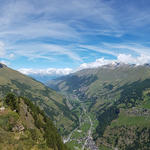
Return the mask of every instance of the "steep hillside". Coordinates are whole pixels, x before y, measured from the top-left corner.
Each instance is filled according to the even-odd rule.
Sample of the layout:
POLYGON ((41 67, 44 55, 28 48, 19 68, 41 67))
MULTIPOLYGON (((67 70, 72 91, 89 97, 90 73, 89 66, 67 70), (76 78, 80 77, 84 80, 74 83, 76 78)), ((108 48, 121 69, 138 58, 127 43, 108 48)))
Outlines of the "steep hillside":
POLYGON ((137 104, 133 107, 129 108, 125 107, 124 108, 120 108, 120 112, 118 113, 118 117, 111 122, 106 128, 104 132, 103 136, 97 139, 97 144, 100 145, 101 148, 113 149, 118 148, 116 149, 127 150, 149 150, 150 148, 150 88, 144 90, 140 101, 137 101, 137 104))
POLYGON ((47 84, 54 89, 60 91, 69 92, 73 93, 74 91, 75 93, 78 88, 78 93, 84 91, 88 93, 86 94, 94 94, 94 92, 96 93, 98 92, 94 90, 97 88, 101 88, 103 85, 105 89, 111 90, 112 86, 110 84, 107 88, 107 83, 115 83, 118 88, 118 86, 122 86, 123 84, 146 79, 150 77, 150 67, 149 65, 139 66, 130 65, 122 64, 121 64, 117 66, 110 65, 97 68, 89 69, 85 69, 69 75, 67 76, 61 77, 54 80, 48 82, 47 84), (94 87, 96 88, 92 90, 91 88, 95 88, 94 87))
POLYGON ((2 97, 6 94, 10 92, 12 92, 19 96, 27 97, 28 98, 34 103, 39 106, 42 110, 44 110, 49 117, 54 121, 55 121, 56 126, 58 127, 62 135, 63 134, 68 134, 70 130, 72 130, 76 124, 77 120, 76 116, 72 113, 70 112, 69 108, 68 108, 64 97, 57 93, 53 90, 45 86, 41 83, 16 71, 11 69, 6 66, 2 64, 0 64, 0 97, 2 97))
MULTIPOLYGON (((100 67, 100 68, 82 70, 73 74, 63 77, 57 79, 48 83, 50 87, 54 88, 56 90, 60 91, 65 94, 71 95, 74 99, 74 100, 70 102, 74 106, 80 108, 81 103, 84 105, 84 108, 90 117, 89 120, 92 120, 92 124, 91 124, 94 129, 92 131, 93 137, 97 144, 102 149, 119 149, 123 150, 128 149, 141 149, 142 146, 146 150, 149 146, 149 142, 150 138, 149 131, 150 126, 149 125, 150 118, 147 116, 145 116, 145 113, 149 113, 149 108, 145 108, 149 103, 149 94, 147 94, 147 100, 145 100, 145 94, 150 88, 150 67, 148 64, 141 66, 130 65, 120 64, 111 64, 109 65, 100 67), (126 137, 132 135, 132 138, 127 140, 132 142, 131 143, 126 141, 126 137), (75 105, 75 99, 81 101, 78 105, 75 105), (135 116, 134 110, 135 110, 140 113, 135 116), (143 137, 147 138, 142 140, 143 137)), ((83 138, 89 140, 87 136, 83 138)), ((86 142, 85 145, 90 146, 86 142)))
POLYGON ((132 89, 132 86, 137 86, 143 83, 144 81, 145 80, 150 79, 150 66, 148 65, 142 66, 138 66, 121 64, 117 66, 104 66, 99 68, 93 69, 88 69, 82 70, 73 74, 50 81, 48 84, 50 87, 58 91, 60 91, 64 93, 68 93, 76 95, 80 100, 87 101, 92 101, 92 104, 90 108, 92 109, 92 105, 98 109, 100 104, 101 106, 104 102, 107 103, 119 100, 120 96, 125 93, 124 90, 132 89))
POLYGON ((66 150, 68 149, 63 143, 60 136, 57 131, 57 130, 50 119, 46 116, 44 112, 42 111, 29 100, 25 98, 21 97, 16 98, 16 96, 12 94, 8 94, 5 98, 0 100, 0 149, 7 150, 32 150, 30 149, 39 150, 66 150))

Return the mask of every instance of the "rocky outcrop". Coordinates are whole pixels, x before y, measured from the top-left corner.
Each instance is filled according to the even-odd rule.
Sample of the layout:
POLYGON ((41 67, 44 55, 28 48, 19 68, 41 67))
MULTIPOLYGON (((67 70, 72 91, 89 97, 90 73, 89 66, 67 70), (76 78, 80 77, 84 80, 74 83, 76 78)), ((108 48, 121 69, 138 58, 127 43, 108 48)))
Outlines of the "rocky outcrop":
POLYGON ((0 63, 0 68, 6 67, 6 65, 3 65, 5 64, 0 63))
POLYGON ((20 132, 24 130, 25 129, 23 125, 19 122, 12 128, 13 133, 14 132, 20 132))
POLYGON ((134 107, 131 109, 126 111, 126 114, 130 116, 150 116, 150 109, 140 108, 134 107))
POLYGON ((0 68, 3 68, 3 64, 0 63, 0 68))

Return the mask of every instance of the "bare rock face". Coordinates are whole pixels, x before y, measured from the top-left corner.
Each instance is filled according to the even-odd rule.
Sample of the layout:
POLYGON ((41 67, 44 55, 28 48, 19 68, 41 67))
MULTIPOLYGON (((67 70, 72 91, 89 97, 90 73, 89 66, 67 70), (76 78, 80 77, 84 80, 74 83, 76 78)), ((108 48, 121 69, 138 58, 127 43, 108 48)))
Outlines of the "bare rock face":
POLYGON ((0 68, 6 67, 6 65, 3 65, 5 64, 0 63, 0 68))
POLYGON ((15 127, 12 128, 12 131, 15 132, 20 132, 24 130, 24 127, 20 122, 16 124, 15 127))
POLYGON ((132 116, 149 116, 150 114, 150 110, 149 109, 139 108, 133 107, 132 109, 128 110, 127 110, 126 114, 132 116))
POLYGON ((0 108, 0 112, 3 112, 5 109, 5 107, 3 106, 1 107, 0 108))
POLYGON ((3 66, 0 62, 0 68, 3 68, 3 66))

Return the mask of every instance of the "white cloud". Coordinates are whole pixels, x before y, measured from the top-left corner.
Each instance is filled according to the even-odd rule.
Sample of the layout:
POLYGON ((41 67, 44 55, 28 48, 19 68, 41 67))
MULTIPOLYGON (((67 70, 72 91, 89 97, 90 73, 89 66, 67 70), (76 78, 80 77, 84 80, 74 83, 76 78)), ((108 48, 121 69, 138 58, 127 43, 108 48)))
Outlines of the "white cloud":
POLYGON ((10 63, 8 61, 2 60, 0 62, 1 63, 8 66, 10 63))
POLYGON ((121 62, 127 64, 131 64, 142 65, 146 63, 150 63, 150 56, 141 54, 140 56, 134 57, 129 54, 128 55, 124 54, 119 54, 117 60, 119 62, 121 62))
POLYGON ((29 68, 31 69, 24 68, 20 68, 22 69, 18 69, 18 71, 24 74, 29 75, 67 75, 73 72, 74 71, 70 68, 58 68, 60 69, 54 68, 40 69, 33 69, 29 68))
POLYGON ((82 59, 78 56, 80 55, 78 55, 72 51, 69 50, 73 48, 71 47, 68 46, 68 47, 58 45, 50 44, 46 44, 48 45, 43 45, 43 48, 47 50, 48 51, 53 52, 53 54, 66 55, 72 59, 78 61, 82 61, 82 59))
MULTIPOLYGON (((9 53, 6 49, 6 47, 4 43, 5 42, 0 41, 0 58, 3 59, 8 59, 6 60, 11 59, 14 57, 14 54, 10 52, 9 53)), ((3 61, 6 62, 7 62, 8 65, 8 61, 3 61)))
POLYGON ((101 44, 98 48, 98 46, 88 45, 80 45, 80 48, 89 49, 89 50, 98 52, 111 55, 116 56, 117 56, 117 52, 116 54, 114 51, 106 49, 107 48, 101 48, 102 46, 101 44))
MULTIPOLYGON (((12 0, 5 0, 0 6, 0 39, 5 42, 0 42, 0 58, 11 58, 24 56, 30 59, 46 59, 50 60, 59 59, 58 56, 64 55, 71 58, 67 61, 74 60, 81 63, 84 56, 76 49, 80 48, 107 54, 118 57, 117 61, 132 62, 141 64, 149 61, 149 54, 150 48, 140 46, 135 44, 127 45, 102 45, 102 41, 111 41, 112 36, 118 38, 125 34, 126 35, 144 35, 148 40, 149 34, 149 28, 145 27, 150 24, 150 11, 148 6, 145 1, 145 7, 138 7, 139 2, 130 2, 126 3, 113 0, 109 1, 98 0, 94 1, 88 0, 78 0, 72 1, 68 0, 64 1, 55 0, 55 1, 50 0, 34 1, 28 0, 24 1, 16 0, 15 2, 12 0), (139 56, 136 58, 131 55, 123 52, 123 50, 114 51, 117 49, 127 49, 135 52, 139 56), (101 46, 97 46, 83 45, 86 43, 97 43, 99 39, 101 46), (98 35, 110 36, 110 39, 104 38, 98 35), (73 43, 75 43, 74 47, 69 46, 73 43), (45 43, 51 43, 46 45, 45 43)), ((81 65, 81 67, 92 66, 99 66, 99 64, 105 64, 108 60, 99 59, 95 62, 81 65)))
POLYGON ((126 50, 130 50, 130 54, 132 52, 134 52, 140 55, 150 55, 149 51, 150 53, 150 47, 145 46, 141 44, 133 43, 121 43, 117 44, 113 43, 103 43, 105 47, 109 48, 107 49, 111 49, 126 50))
MULTIPOLYGON (((70 45, 66 46, 64 45, 48 44, 42 44, 36 43, 38 44, 33 43, 29 45, 22 44, 21 46, 19 45, 18 45, 14 47, 12 46, 8 48, 10 49, 14 49, 14 53, 18 56, 24 56, 30 59, 36 59, 40 58, 45 59, 52 61, 55 60, 55 56, 66 56, 71 59, 71 60, 76 61, 82 62, 82 58, 77 54, 73 51, 69 50, 74 48, 70 45)), ((14 56, 13 54, 12 57, 14 56)))
MULTIPOLYGON (((85 0, 79 0, 73 1, 67 0, 64 5, 63 1, 50 1, 52 0, 35 1, 33 2, 29 0, 23 1, 16 0, 15 2, 10 0, 9 2, 6 0, 6 3, 0 6, 1 11, 0 18, 0 36, 7 40, 11 40, 15 41, 25 39, 30 39, 44 37, 49 37, 58 39, 63 40, 70 40, 74 39, 75 41, 80 40, 82 35, 86 34, 95 34, 113 36, 113 35, 120 36, 127 30, 122 30, 126 27, 127 28, 130 26, 124 26, 121 30, 121 22, 128 23, 131 27, 131 22, 136 21, 136 25, 139 22, 144 24, 147 21, 149 21, 149 16, 144 14, 149 14, 149 10, 143 10, 143 13, 134 9, 136 13, 132 12, 125 11, 125 12, 113 7, 116 5, 115 1, 110 2, 106 2, 101 0, 97 1, 85 0), (88 21, 92 25, 94 25, 94 27, 89 26, 83 21, 88 21), (144 18, 144 21, 141 21, 141 18, 144 18), (122 12, 120 16, 118 12, 122 12), (78 29, 83 32, 78 32, 78 29), (146 15, 148 17, 142 17, 146 15)), ((132 8, 136 7, 131 5, 132 8)))
POLYGON ((106 65, 115 65, 116 63, 129 64, 141 65, 148 63, 150 63, 150 56, 145 55, 141 55, 136 57, 134 57, 129 54, 119 54, 116 59, 110 60, 112 59, 106 59, 102 58, 96 59, 96 61, 89 63, 85 63, 81 64, 78 68, 73 70, 74 69, 68 68, 58 68, 60 69, 55 68, 39 69, 35 69, 29 68, 31 69, 25 68, 18 69, 18 71, 24 74, 29 75, 41 75, 39 76, 46 75, 50 75, 48 76, 57 75, 67 75, 76 71, 83 70, 81 69, 93 68, 97 68, 106 65))
POLYGON ((112 64, 112 65, 116 63, 114 62, 118 63, 129 64, 136 64, 138 67, 138 65, 142 65, 148 63, 150 63, 150 56, 145 55, 141 55, 136 57, 134 57, 129 54, 120 54, 116 57, 118 58, 113 60, 103 59, 105 58, 96 59, 96 61, 94 62, 89 63, 85 63, 81 64, 79 68, 77 69, 79 70, 89 68, 95 68, 110 64, 112 64))
POLYGON ((98 59, 97 58, 95 62, 88 63, 85 63, 81 64, 79 68, 77 69, 79 70, 89 68, 95 68, 105 65, 109 64, 113 62, 114 62, 114 60, 110 60, 102 58, 98 59))
POLYGON ((5 56, 5 48, 4 43, 0 41, 0 56, 1 58, 5 56))

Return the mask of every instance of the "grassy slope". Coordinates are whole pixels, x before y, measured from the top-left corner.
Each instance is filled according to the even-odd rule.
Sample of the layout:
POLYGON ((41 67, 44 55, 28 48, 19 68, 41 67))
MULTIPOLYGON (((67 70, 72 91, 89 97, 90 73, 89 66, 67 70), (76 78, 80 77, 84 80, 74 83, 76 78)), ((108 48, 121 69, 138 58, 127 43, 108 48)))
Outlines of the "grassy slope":
POLYGON ((111 123, 106 129, 104 133, 103 137, 99 138, 96 142, 100 144, 100 146, 104 146, 110 149, 112 149, 116 147, 122 150, 138 150, 142 149, 145 150, 149 149, 150 145, 149 142, 150 144, 150 89, 148 88, 145 90, 143 90, 142 95, 142 101, 138 102, 134 108, 128 108, 120 109, 120 112, 118 118, 117 118, 111 122, 111 123))
POLYGON ((107 105, 120 99, 122 91, 126 88, 130 87, 130 85, 133 86, 132 83, 137 82, 141 83, 146 79, 150 79, 150 67, 144 66, 133 67, 131 66, 125 65, 115 68, 104 68, 90 69, 86 69, 65 77, 59 78, 53 82, 50 83, 49 86, 62 92, 74 94, 78 96, 81 100, 88 101, 90 106, 89 107, 90 110, 99 112, 99 110, 107 105))
POLYGON ((17 94, 17 95, 21 95, 30 99, 42 109, 51 117, 51 119, 55 120, 57 127, 61 127, 61 131, 63 131, 63 133, 72 129, 73 125, 73 120, 75 120, 75 117, 70 113, 68 108, 67 108, 63 97, 59 94, 49 88, 45 86, 41 83, 16 71, 9 68, 5 66, 2 67, 4 68, 0 68, 0 96, 2 97, 9 92, 13 92, 17 94))
POLYGON ((7 150, 31 150, 29 149, 36 150, 52 150, 57 149, 64 150, 68 149, 63 144, 59 135, 58 134, 56 129, 50 120, 35 106, 28 100, 23 98, 18 98, 16 102, 19 103, 19 112, 16 112, 12 110, 10 106, 4 103, 4 101, 1 101, 1 106, 5 105, 5 110, 1 111, 0 112, 0 149, 7 150), (25 128, 22 130, 12 130, 17 126, 22 126, 25 128), (48 139, 48 143, 47 140, 46 135, 52 136, 48 139), (46 133, 47 128, 49 131, 49 133, 46 133))
POLYGON ((150 101, 146 100, 148 97, 144 96, 144 94, 148 88, 150 88, 150 66, 140 66, 136 67, 127 65, 124 65, 119 67, 113 68, 114 67, 104 68, 90 69, 82 70, 69 76, 58 79, 55 83, 51 83, 50 86, 54 88, 63 92, 72 93, 78 96, 82 100, 83 100, 87 103, 88 101, 89 111, 96 114, 99 124, 93 137, 98 137, 97 142, 99 144, 101 143, 101 147, 104 149, 112 149, 112 147, 122 146, 122 149, 138 149, 142 145, 144 150, 148 143, 147 139, 141 140, 141 136, 143 135, 147 138, 149 138, 149 130, 150 118, 142 116, 130 116, 123 112, 119 113, 120 108, 129 110, 133 107, 142 108, 142 107, 150 109, 150 101), (133 147, 127 147, 128 143, 126 143, 126 148, 124 143, 119 141, 126 139, 126 136, 131 136, 130 140, 134 143, 130 143, 133 147), (139 138, 136 137, 137 130, 139 134, 139 138), (136 136, 132 136, 124 133, 130 133, 136 136), (98 138, 100 135, 101 137, 103 133, 105 135, 101 138, 98 138), (138 142, 138 139, 141 145, 133 142, 138 142), (117 140, 118 136, 120 136, 120 140, 117 140), (141 143, 145 143, 145 147, 141 143), (128 128, 124 128, 125 125, 128 128), (134 147, 134 144, 138 146, 134 147), (136 128, 139 127, 139 129, 136 128))
POLYGON ((119 99, 121 93, 124 89, 126 85, 126 87, 129 85, 135 82, 141 82, 145 80, 146 79, 150 79, 150 67, 144 66, 133 67, 131 66, 125 65, 115 68, 104 68, 90 69, 86 69, 65 77, 59 78, 53 82, 49 83, 49 86, 54 88, 58 90, 59 91, 65 92, 77 95, 82 99, 80 100, 89 101, 92 103, 91 107, 91 111, 99 110, 100 107, 105 103, 110 103, 119 99))

